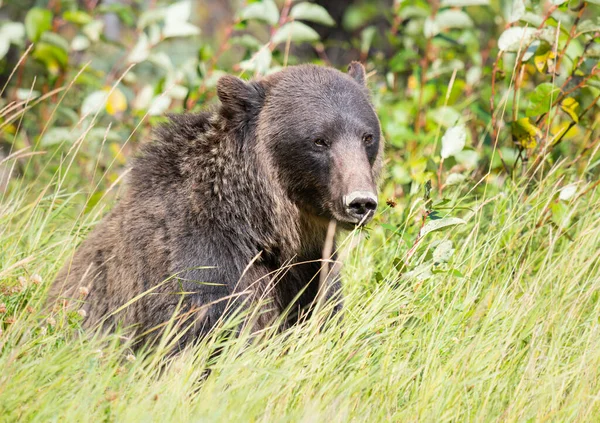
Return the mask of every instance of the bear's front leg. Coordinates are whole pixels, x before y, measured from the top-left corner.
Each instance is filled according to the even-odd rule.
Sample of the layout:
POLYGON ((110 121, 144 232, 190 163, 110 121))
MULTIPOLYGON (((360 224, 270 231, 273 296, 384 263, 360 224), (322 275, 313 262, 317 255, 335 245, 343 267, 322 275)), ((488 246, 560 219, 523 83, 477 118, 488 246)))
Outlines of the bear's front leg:
POLYGON ((245 313, 244 321, 240 329, 249 328, 252 334, 256 334, 269 328, 276 323, 283 311, 281 299, 278 296, 278 292, 273 275, 269 268, 261 264, 255 263, 250 263, 244 271, 233 289, 234 295, 241 299, 241 306, 237 309, 245 313))
POLYGON ((332 311, 330 317, 337 315, 342 311, 343 305, 343 296, 341 278, 341 263, 337 259, 337 255, 335 252, 328 261, 323 261, 321 267, 319 277, 320 282, 318 299, 320 297, 319 301, 322 301, 326 305, 332 304, 332 311))
POLYGON ((276 292, 271 285, 269 270, 258 261, 259 257, 249 257, 237 249, 235 245, 224 238, 208 240, 199 236, 195 238, 184 238, 185 243, 180 243, 173 251, 172 259, 173 273, 177 273, 182 292, 190 293, 190 298, 186 300, 188 310, 197 312, 189 317, 195 319, 192 331, 196 337, 203 337, 225 320, 237 314, 243 314, 243 321, 236 330, 237 333, 250 325, 252 332, 263 330, 273 323, 281 313, 280 301, 277 301, 276 292))

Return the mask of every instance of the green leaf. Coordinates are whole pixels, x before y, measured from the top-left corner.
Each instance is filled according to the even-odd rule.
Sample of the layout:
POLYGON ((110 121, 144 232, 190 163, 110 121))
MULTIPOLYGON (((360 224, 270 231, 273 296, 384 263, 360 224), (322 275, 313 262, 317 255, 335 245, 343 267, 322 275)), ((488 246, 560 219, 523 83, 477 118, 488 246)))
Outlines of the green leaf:
POLYGON ((112 13, 117 14, 120 20, 127 26, 135 26, 137 19, 137 17, 132 9, 131 5, 127 4, 114 3, 110 4, 106 4, 106 2, 101 2, 103 3, 95 7, 95 12, 102 14, 112 13))
POLYGON ((595 19, 588 19, 584 20, 578 25, 577 29, 579 33, 583 33, 594 32, 600 31, 600 17, 596 17, 595 19))
POLYGON ((35 7, 30 9, 25 18, 25 26, 28 39, 36 43, 40 38, 42 34, 52 28, 52 14, 49 10, 35 7))
POLYGON ((577 184, 573 183, 574 184, 569 184, 565 186, 559 190, 559 200, 565 201, 569 201, 577 192, 577 184))
POLYGON ((164 38, 179 37, 187 37, 196 35, 200 34, 200 29, 196 26, 187 22, 182 22, 177 24, 170 23, 166 25, 163 29, 162 34, 164 38))
POLYGON ((441 152, 441 158, 445 159, 458 153, 463 150, 466 142, 466 127, 463 125, 458 125, 449 128, 443 136, 441 141, 442 145, 441 152))
POLYGON ((104 26, 104 22, 100 20, 95 20, 85 25, 82 29, 82 32, 88 37, 91 42, 98 42, 102 33, 104 26))
POLYGON ((140 35, 136 44, 130 53, 128 57, 128 63, 138 63, 143 61, 147 59, 150 53, 150 49, 151 47, 148 38, 143 31, 140 35))
POLYGON ((374 37, 376 32, 376 27, 374 26, 368 26, 368 27, 361 31, 361 52, 365 54, 367 54, 371 46, 374 37))
POLYGON ((243 61, 239 64, 242 69, 249 71, 254 71, 260 74, 265 74, 269 69, 272 59, 272 55, 270 50, 267 46, 263 46, 251 59, 243 61))
POLYGON ((10 46, 10 40, 6 37, 0 37, 0 60, 8 53, 10 46))
POLYGON ((367 25, 374 17, 379 15, 381 12, 373 2, 349 2, 354 4, 349 4, 343 15, 342 22, 342 27, 350 32, 355 31, 367 25))
POLYGON ((423 237, 427 234, 450 226, 453 226, 465 224, 467 223, 462 219, 454 217, 447 217, 449 218, 444 218, 427 222, 421 229, 419 233, 419 237, 423 237))
POLYGON ((458 122, 461 117, 460 113, 451 107, 447 106, 442 106, 442 107, 430 109, 427 113, 427 118, 438 124, 448 128, 454 125, 458 122))
POLYGON ((82 35, 76 35, 73 39, 70 46, 72 50, 77 51, 82 51, 88 48, 91 44, 89 40, 86 36, 82 35))
POLYGON ((462 164, 464 166, 468 169, 475 169, 479 163, 480 157, 479 153, 474 150, 464 150, 454 156, 458 163, 462 164))
POLYGON ((288 39, 295 43, 318 41, 319 37, 318 33, 310 27, 300 22, 296 21, 295 22, 291 22, 284 25, 276 31, 272 38, 272 42, 276 44, 287 42, 288 39))
POLYGON ((249 34, 243 34, 243 35, 231 38, 229 42, 233 45, 239 45, 251 50, 256 50, 260 49, 262 45, 259 40, 255 37, 249 34))
POLYGON ((80 25, 84 25, 92 21, 94 19, 90 15, 80 10, 69 10, 64 12, 62 16, 64 20, 80 25))
POLYGON ((438 245, 433 252, 433 259, 434 263, 447 263, 454 253, 455 249, 453 247, 453 243, 449 240, 445 240, 438 244, 438 245))
POLYGON ((69 44, 67 40, 60 35, 56 33, 52 32, 45 32, 40 36, 40 41, 48 43, 53 45, 67 52, 69 48, 69 44))
POLYGON ((399 228, 394 225, 386 223, 381 223, 381 227, 383 227, 383 228, 393 232, 397 232, 399 228))
POLYGON ((66 127, 52 127, 45 133, 40 141, 40 146, 47 146, 59 144, 65 142, 71 144, 76 141, 79 135, 77 132, 70 128, 66 127))
POLYGON ((137 29, 143 29, 152 24, 156 24, 162 21, 165 17, 166 12, 165 9, 159 8, 149 9, 145 11, 138 16, 137 23, 137 29))
POLYGON ((173 24, 175 25, 187 22, 190 17, 191 13, 191 1, 189 0, 182 1, 176 2, 167 7, 165 11, 165 25, 173 24))
POLYGON ((171 97, 166 95, 162 95, 164 96, 159 96, 153 99, 147 113, 151 116, 159 116, 163 114, 167 111, 170 106, 172 101, 171 97))
POLYGON ((98 190, 92 194, 85 205, 84 214, 86 214, 90 213, 93 209, 103 197, 105 193, 104 191, 98 190))
POLYGON ((440 33, 441 29, 434 18, 428 17, 424 22, 423 29, 423 33, 426 38, 431 38, 435 36, 440 33))
POLYGON ((163 38, 178 37, 186 37, 200 34, 200 29, 194 25, 188 22, 191 14, 192 6, 191 1, 185 0, 172 4, 165 9, 165 25, 162 31, 163 38))
POLYGON ((466 180, 466 176, 462 174, 458 173, 450 173, 447 177, 445 183, 446 186, 450 186, 459 184, 466 180))
POLYGON ((60 47, 46 42, 38 42, 35 46, 33 57, 39 61, 43 62, 49 72, 54 75, 58 74, 60 70, 65 68, 68 62, 68 55, 66 51, 60 47))
POLYGON ((560 89, 555 86, 551 83, 547 82, 538 85, 529 97, 529 103, 526 112, 526 116, 530 117, 533 116, 538 116, 547 113, 550 109, 554 100, 555 100, 560 92, 560 89))
POLYGON ((461 28, 469 28, 473 26, 473 22, 469 15, 463 11, 459 10, 450 9, 448 10, 444 10, 440 12, 436 15, 435 20, 440 30, 448 29, 461 28))
POLYGON ((505 30, 500 36, 498 40, 498 49, 509 52, 517 52, 521 48, 525 48, 535 37, 536 31, 534 28, 526 27, 512 27, 505 30))
POLYGON ((426 18, 431 15, 431 11, 427 8, 423 7, 419 5, 411 5, 402 7, 398 13, 398 16, 404 20, 416 18, 426 18))
POLYGON ((448 270, 448 274, 449 274, 456 277, 460 278, 464 278, 463 272, 462 274, 458 269, 453 269, 455 268, 448 270))
POLYGON ((552 222, 556 224, 559 228, 564 229, 570 226, 572 213, 572 207, 565 202, 555 202, 550 205, 551 213, 551 218, 552 222))
POLYGON ((534 125, 530 122, 529 118, 522 118, 511 123, 511 132, 513 137, 513 141, 518 145, 526 149, 531 149, 535 148, 542 135, 541 130, 534 125))
POLYGON ((404 277, 408 279, 415 279, 421 282, 426 280, 433 276, 432 269, 432 264, 434 264, 430 262, 426 262, 428 263, 423 263, 417 266, 410 271, 405 273, 404 277))
POLYGON ((25 35, 25 28, 23 24, 19 22, 7 22, 1 26, 0 31, 0 38, 2 38, 9 43, 21 43, 25 35))
POLYGON ((89 94, 84 100, 81 107, 81 116, 93 115, 105 108, 106 103, 107 99, 107 92, 102 90, 98 90, 89 94))
POLYGON ((324 7, 314 3, 303 2, 295 5, 290 12, 290 16, 295 19, 304 20, 313 22, 321 24, 327 26, 334 26, 335 22, 324 7))
POLYGON ((239 17, 243 20, 261 20, 270 24, 271 25, 275 25, 279 20, 279 11, 276 5, 273 0, 262 0, 264 1, 249 4, 241 10, 239 17))
POLYGON ((507 23, 511 23, 519 21, 522 18, 526 11, 525 7, 524 0, 513 0, 512 4, 512 8, 510 16, 507 23))
POLYGON ((477 6, 486 6, 490 4, 490 0, 441 0, 441 7, 456 7, 477 6))

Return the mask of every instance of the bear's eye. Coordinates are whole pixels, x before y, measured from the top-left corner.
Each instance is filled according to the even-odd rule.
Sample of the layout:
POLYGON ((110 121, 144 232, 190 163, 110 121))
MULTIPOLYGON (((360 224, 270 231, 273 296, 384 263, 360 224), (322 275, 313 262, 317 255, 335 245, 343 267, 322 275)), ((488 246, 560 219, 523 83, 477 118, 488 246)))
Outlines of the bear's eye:
POLYGON ((328 145, 325 139, 321 138, 317 138, 312 142, 319 147, 327 147, 328 145))
POLYGON ((368 146, 372 144, 374 140, 374 138, 372 134, 364 134, 362 139, 363 139, 364 144, 368 146))

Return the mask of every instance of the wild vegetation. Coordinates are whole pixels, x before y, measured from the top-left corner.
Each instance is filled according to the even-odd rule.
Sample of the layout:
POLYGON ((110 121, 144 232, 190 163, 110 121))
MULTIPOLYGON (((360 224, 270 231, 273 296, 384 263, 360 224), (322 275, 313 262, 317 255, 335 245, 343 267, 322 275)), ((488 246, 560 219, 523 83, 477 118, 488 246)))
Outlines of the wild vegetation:
POLYGON ((600 167, 600 1, 520 0, 352 1, 339 12, 332 2, 272 1, 223 2, 159 1, 120 2, 4 0, 0 2, 0 343, 0 421, 184 421, 189 420, 240 421, 597 421, 600 410, 600 192, 598 186, 600 167), (43 305, 49 283, 88 232, 112 206, 127 177, 126 161, 168 112, 194 111, 215 104, 215 82, 225 71, 249 78, 308 61, 342 68, 349 59, 360 59, 367 67, 373 99, 382 122, 387 148, 379 211, 369 227, 349 233, 340 248, 345 258, 345 313, 342 322, 326 321, 327 309, 288 331, 235 338, 223 336, 235 322, 227 322, 211 337, 175 356, 166 353, 178 335, 168 330, 159 348, 134 351, 126 334, 82 333, 78 308, 48 310, 43 305), (224 6, 224 18, 214 10, 224 6))

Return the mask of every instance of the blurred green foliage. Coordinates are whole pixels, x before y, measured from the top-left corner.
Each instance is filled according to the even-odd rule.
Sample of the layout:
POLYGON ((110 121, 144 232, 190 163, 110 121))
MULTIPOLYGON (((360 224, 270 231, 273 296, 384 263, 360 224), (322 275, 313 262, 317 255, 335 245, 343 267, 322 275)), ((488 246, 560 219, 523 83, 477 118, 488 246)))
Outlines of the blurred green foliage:
MULTIPOLYGON (((483 177, 516 178, 542 171, 563 157, 574 161, 574 165, 598 159, 598 129, 600 33, 600 1, 506 1, 484 0, 311 2, 282 0, 242 1, 100 1, 85 0, 0 1, 0 90, 0 137, 5 155, 26 148, 59 156, 85 140, 78 157, 81 177, 89 177, 98 166, 108 174, 103 183, 112 183, 139 142, 149 137, 150 127, 166 113, 200 109, 215 101, 214 86, 219 76, 228 71, 248 78, 268 74, 288 65, 310 61, 344 68, 345 60, 362 60, 370 72, 369 82, 387 140, 387 180, 383 195, 394 198, 413 191, 430 178, 441 194, 444 186, 459 183, 469 186, 483 177)), ((55 172, 52 166, 37 166, 40 171, 55 172)))

